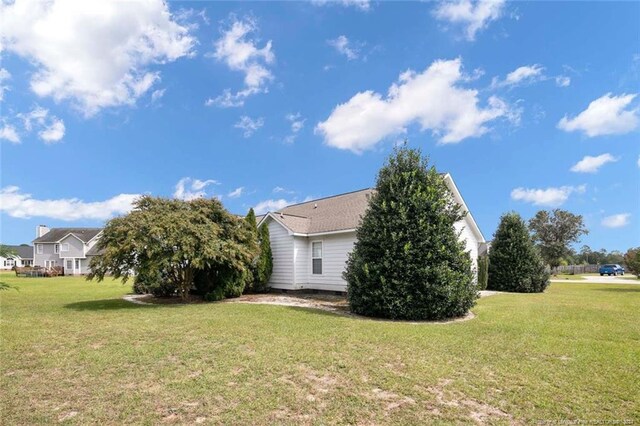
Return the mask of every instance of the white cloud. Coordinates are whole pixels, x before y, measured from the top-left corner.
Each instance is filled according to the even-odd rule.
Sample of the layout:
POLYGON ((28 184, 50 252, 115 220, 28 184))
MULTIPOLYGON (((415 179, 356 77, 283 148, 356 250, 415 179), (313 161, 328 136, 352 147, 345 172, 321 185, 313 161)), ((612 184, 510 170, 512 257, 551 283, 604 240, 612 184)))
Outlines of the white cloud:
POLYGON ((35 64, 36 71, 31 78, 31 89, 40 97, 52 97, 55 101, 70 100, 88 117, 104 108, 135 104, 136 100, 147 92, 160 78, 160 71, 150 71, 150 67, 173 61, 191 54, 196 41, 188 33, 188 29, 174 20, 166 2, 157 0, 131 2, 113 1, 90 2, 22 0, 11 3, 1 3, 0 12, 3 16, 3 24, 0 33, 4 49, 20 56, 35 64))
POLYGON ((230 198, 237 198, 241 196, 244 192, 244 187, 239 187, 229 193, 228 196, 230 198))
POLYGON ((559 75, 561 76, 556 76, 555 79, 556 85, 559 87, 568 87, 571 83, 571 78, 567 76, 559 75))
POLYGON ((166 89, 156 89, 158 90, 154 90, 151 95, 151 103, 159 101, 164 95, 166 90, 166 89))
POLYGON ((264 118, 260 117, 256 119, 253 119, 247 116, 241 116, 240 120, 233 126, 242 130, 243 130, 243 135, 246 139, 251 136, 259 129, 264 125, 264 118))
POLYGON ((586 190, 586 185, 581 185, 577 187, 572 186, 552 187, 544 189, 531 189, 519 187, 511 191, 511 198, 516 201, 521 201, 543 206, 550 206, 554 207, 562 205, 572 193, 584 193, 586 190))
POLYGON ((618 161, 618 159, 608 153, 597 156, 586 156, 581 160, 569 169, 574 172, 589 173, 594 173, 598 171, 600 167, 607 163, 614 162, 618 161))
POLYGON ((198 198, 202 198, 207 196, 206 187, 212 184, 220 184, 215 180, 205 180, 195 179, 188 177, 186 177, 179 180, 175 187, 175 190, 173 196, 178 199, 189 201, 198 198))
POLYGON ((49 113, 48 109, 37 106, 36 105, 30 112, 17 114, 16 117, 22 121, 25 132, 30 132, 35 129, 37 129, 39 138, 47 144, 58 142, 64 137, 66 129, 63 120, 49 113))
POLYGON ((492 88, 505 87, 513 87, 526 84, 530 84, 545 79, 544 72, 544 67, 535 63, 534 65, 522 66, 507 74, 504 80, 497 79, 497 77, 492 80, 492 88))
POLYGON ((116 215, 128 213, 132 209, 132 204, 139 194, 121 194, 104 201, 86 202, 76 198, 40 200, 33 198, 31 194, 22 193, 18 186, 8 186, 0 189, 0 211, 4 212, 13 217, 19 218, 44 217, 67 221, 71 221, 87 219, 94 220, 106 220, 116 215))
POLYGON ((603 218, 601 224, 606 227, 611 228, 617 228, 626 226, 629 222, 631 215, 630 213, 620 213, 622 214, 617 214, 609 216, 603 218))
POLYGON ((328 44, 336 49, 337 52, 347 57, 348 60, 353 60, 359 58, 359 49, 351 44, 348 38, 343 35, 341 35, 335 39, 328 41, 328 44))
POLYGON ((291 134, 285 137, 285 143, 293 143, 297 137, 298 133, 303 129, 306 119, 303 119, 300 113, 290 113, 285 116, 286 120, 291 123, 291 134))
MULTIPOLYGON (((8 90, 8 85, 7 87, 4 83, 5 81, 10 79, 11 78, 11 74, 5 69, 4 68, 0 68, 0 102, 3 101, 4 97, 4 92, 8 90)), ((0 53, 2 49, 1 43, 0 46, 0 53)))
POLYGON ((558 128, 567 132, 576 131, 581 131, 589 137, 594 137, 596 136, 628 133, 636 129, 639 123, 638 108, 626 109, 637 95, 635 94, 625 94, 618 96, 613 96, 609 92, 603 96, 591 102, 586 110, 583 111, 574 118, 563 117, 558 124, 558 128))
POLYGON ((259 202, 254 208, 255 213, 259 215, 269 212, 277 211, 287 206, 295 203, 295 201, 290 201, 283 199, 270 199, 259 202))
POLYGON ((312 4, 317 6, 334 5, 338 5, 346 7, 353 7, 362 11, 370 11, 370 0, 312 0, 312 4))
POLYGON ((15 127, 11 125, 5 124, 0 129, 0 139, 9 141, 10 142, 16 144, 21 142, 20 138, 17 132, 15 127))
POLYGON ((255 20, 250 17, 243 20, 234 20, 230 27, 223 32, 221 38, 215 42, 215 51, 213 55, 216 59, 224 63, 232 70, 244 73, 244 82, 245 88, 233 94, 230 89, 226 89, 222 94, 215 98, 209 98, 204 105, 217 105, 223 107, 236 107, 244 105, 246 98, 259 93, 267 92, 266 84, 274 78, 267 66, 275 62, 275 56, 272 50, 272 42, 268 41, 262 48, 257 48, 257 41, 248 37, 257 30, 257 25, 255 20))
POLYGON ((640 169, 640 155, 638 158, 637 164, 640 169))
POLYGON ((464 26, 465 28, 465 37, 470 41, 475 40, 476 34, 480 31, 488 27, 489 23, 498 19, 502 16, 505 0, 481 0, 477 1, 465 0, 457 0, 453 1, 443 1, 435 8, 434 15, 437 19, 464 26))
POLYGON ((275 193, 280 193, 295 194, 295 191, 289 190, 285 188, 279 186, 275 186, 272 191, 275 193))
POLYGON ((484 108, 479 107, 478 91, 460 86, 467 81, 461 70, 461 59, 436 61, 420 74, 410 70, 400 74, 398 82, 392 84, 386 97, 373 91, 367 91, 358 93, 345 103, 337 106, 326 121, 317 124, 315 131, 323 136, 327 145, 359 153, 373 147, 384 138, 406 132, 406 126, 416 122, 420 124, 422 130, 430 130, 438 136, 441 143, 455 143, 467 138, 480 136, 488 131, 487 123, 499 117, 517 121, 517 112, 512 109, 502 100, 493 96, 488 99, 488 106, 484 108))

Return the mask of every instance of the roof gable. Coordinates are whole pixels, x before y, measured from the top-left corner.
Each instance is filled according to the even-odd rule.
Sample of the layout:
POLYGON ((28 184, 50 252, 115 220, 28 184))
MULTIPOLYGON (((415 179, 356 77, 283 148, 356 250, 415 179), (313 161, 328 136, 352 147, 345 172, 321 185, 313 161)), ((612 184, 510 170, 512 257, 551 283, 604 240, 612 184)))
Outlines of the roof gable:
POLYGON ((71 234, 83 242, 87 243, 99 234, 102 230, 102 228, 53 228, 48 232, 42 236, 33 240, 34 243, 56 243, 70 234, 71 234))

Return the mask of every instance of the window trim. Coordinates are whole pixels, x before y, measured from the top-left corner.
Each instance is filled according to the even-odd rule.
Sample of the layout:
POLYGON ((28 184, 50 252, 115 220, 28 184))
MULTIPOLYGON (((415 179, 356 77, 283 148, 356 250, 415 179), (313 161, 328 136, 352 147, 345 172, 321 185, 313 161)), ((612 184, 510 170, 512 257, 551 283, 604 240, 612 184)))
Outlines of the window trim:
POLYGON ((69 252, 69 243, 62 243, 59 248, 60 252, 69 252), (65 248, 66 245, 66 250, 65 248))
POLYGON ((323 240, 313 240, 315 241, 311 241, 311 275, 316 276, 322 276, 324 272, 323 263, 324 247, 323 240), (318 258, 321 262, 320 263, 320 273, 315 273, 313 268, 314 260, 317 260, 318 258), (321 244, 320 245, 320 257, 314 257, 314 244, 316 244, 317 243, 321 244))
POLYGON ((43 254, 43 244, 36 244, 36 253, 39 254, 43 254))

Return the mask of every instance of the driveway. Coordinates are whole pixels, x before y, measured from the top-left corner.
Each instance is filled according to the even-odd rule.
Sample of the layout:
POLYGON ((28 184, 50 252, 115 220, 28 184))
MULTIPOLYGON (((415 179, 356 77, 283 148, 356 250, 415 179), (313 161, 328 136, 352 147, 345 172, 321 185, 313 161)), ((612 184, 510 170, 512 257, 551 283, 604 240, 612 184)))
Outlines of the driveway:
POLYGON ((615 276, 611 276, 603 275, 605 276, 593 275, 582 275, 584 279, 580 280, 560 279, 554 279, 552 277, 551 281, 556 282, 584 283, 594 283, 617 284, 640 284, 640 280, 633 275, 615 276))

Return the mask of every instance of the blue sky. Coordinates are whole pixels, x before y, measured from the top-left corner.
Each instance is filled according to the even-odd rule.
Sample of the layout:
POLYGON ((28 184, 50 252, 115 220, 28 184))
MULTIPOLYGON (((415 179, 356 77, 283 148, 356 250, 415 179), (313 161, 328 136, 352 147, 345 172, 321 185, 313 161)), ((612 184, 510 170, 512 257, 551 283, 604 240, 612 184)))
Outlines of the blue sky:
POLYGON ((55 226, 101 226, 109 217, 126 212, 137 193, 176 197, 219 196, 230 211, 243 214, 252 206, 261 211, 274 210, 286 204, 373 186, 377 171, 398 141, 408 138, 410 146, 422 148, 439 170, 451 173, 487 240, 491 238, 501 214, 514 209, 528 219, 538 210, 559 207, 583 215, 590 234, 582 240, 593 248, 620 249, 640 245, 640 96, 639 3, 551 2, 344 2, 227 3, 203 2, 122 2, 95 4, 20 1, 3 6, 0 141, 1 158, 0 239, 4 244, 31 242, 36 224, 55 226))

